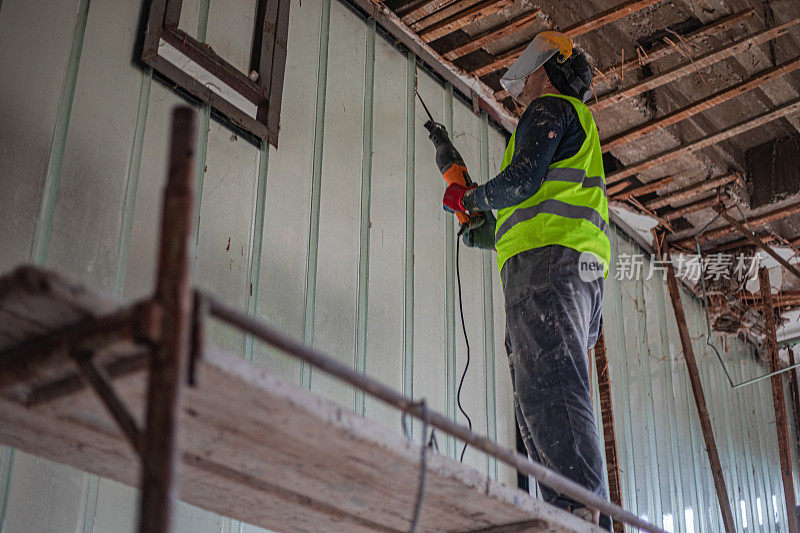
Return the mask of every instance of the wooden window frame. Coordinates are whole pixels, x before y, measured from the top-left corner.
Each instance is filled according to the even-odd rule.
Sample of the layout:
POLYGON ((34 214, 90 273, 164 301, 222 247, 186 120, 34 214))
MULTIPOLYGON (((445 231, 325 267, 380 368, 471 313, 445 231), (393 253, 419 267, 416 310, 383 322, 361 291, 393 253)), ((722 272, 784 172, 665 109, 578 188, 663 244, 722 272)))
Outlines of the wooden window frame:
POLYGON ((277 147, 287 45, 290 0, 258 0, 256 12, 251 53, 251 77, 239 70, 216 53, 207 44, 202 43, 178 28, 183 0, 151 0, 143 44, 142 61, 188 93, 211 106, 213 110, 230 120, 234 125, 257 137, 277 147), (159 53, 159 46, 169 45, 169 53, 177 51, 207 74, 222 82, 225 91, 235 98, 224 97, 220 89, 215 91, 210 88, 215 83, 203 83, 159 53), (249 113, 243 107, 253 107, 249 113))

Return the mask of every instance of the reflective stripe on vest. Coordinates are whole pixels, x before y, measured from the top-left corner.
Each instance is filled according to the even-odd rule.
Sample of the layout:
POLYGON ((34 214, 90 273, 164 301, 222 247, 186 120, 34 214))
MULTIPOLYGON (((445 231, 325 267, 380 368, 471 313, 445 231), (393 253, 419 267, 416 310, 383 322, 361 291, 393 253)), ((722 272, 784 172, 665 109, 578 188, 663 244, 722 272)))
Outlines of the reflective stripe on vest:
POLYGON ((577 206, 553 199, 547 199, 530 207, 524 208, 516 209, 513 214, 506 219, 496 230, 495 240, 499 241, 505 233, 518 223, 527 220, 531 219, 541 213, 553 214, 567 218, 580 219, 588 220, 610 238, 608 225, 599 212, 589 207, 577 206))
MULTIPOLYGON (((587 106, 578 99, 562 95, 546 95, 565 99, 575 108, 581 125, 585 133, 585 139, 578 152, 569 158, 551 164, 540 188, 534 195, 515 206, 498 210, 495 240, 498 257, 498 265, 501 271, 506 260, 521 252, 550 245, 561 245, 583 252, 592 253, 604 266, 604 276, 608 276, 610 257, 610 234, 605 181, 599 138, 594 120, 587 106)), ((501 165, 501 171, 510 164, 514 151, 515 135, 512 135, 501 165)))

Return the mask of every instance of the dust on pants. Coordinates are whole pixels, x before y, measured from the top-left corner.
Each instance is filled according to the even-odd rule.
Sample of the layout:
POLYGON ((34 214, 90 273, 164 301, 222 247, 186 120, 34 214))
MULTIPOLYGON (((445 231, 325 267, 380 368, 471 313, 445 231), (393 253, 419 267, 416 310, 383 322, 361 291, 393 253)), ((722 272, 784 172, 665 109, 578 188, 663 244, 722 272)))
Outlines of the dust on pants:
MULTIPOLYGON (((506 314, 506 346, 514 391, 514 400, 518 424, 528 452, 531 458, 562 474, 601 496, 607 497, 600 446, 590 398, 587 352, 597 341, 602 321, 603 274, 584 282, 579 273, 579 258, 587 259, 576 251, 562 246, 552 245, 517 254, 506 261, 501 274, 504 290, 506 314)), ((582 505, 546 487, 539 485, 545 501, 567 510, 582 505)), ((604 516, 600 524, 610 528, 610 520, 604 516)))

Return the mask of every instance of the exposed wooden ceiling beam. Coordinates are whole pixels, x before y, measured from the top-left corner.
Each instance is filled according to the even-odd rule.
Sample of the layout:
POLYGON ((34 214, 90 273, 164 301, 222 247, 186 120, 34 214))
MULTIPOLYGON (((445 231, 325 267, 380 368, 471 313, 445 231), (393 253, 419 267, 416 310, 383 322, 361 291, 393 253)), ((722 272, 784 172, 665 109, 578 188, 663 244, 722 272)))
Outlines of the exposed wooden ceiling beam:
POLYGON ((484 0, 456 0, 449 3, 441 9, 432 13, 416 22, 407 25, 413 30, 417 32, 434 24, 436 24, 478 4, 484 0))
MULTIPOLYGON (((800 213, 800 201, 792 204, 785 206, 751 218, 748 221, 749 226, 754 228, 763 226, 767 224, 787 217, 795 214, 800 213)), ((711 241, 731 234, 737 231, 733 225, 729 224, 707 231, 699 239, 701 243, 711 241)), ((678 246, 694 248, 695 236, 690 236, 671 243, 678 246)))
POLYGON ((788 32, 790 28, 800 22, 800 16, 790 21, 775 27, 766 29, 752 35, 740 39, 718 50, 712 51, 697 58, 691 58, 685 62, 671 69, 625 88, 603 96, 589 107, 594 111, 598 111, 609 107, 627 99, 670 83, 719 62, 746 51, 753 46, 759 45, 774 39, 788 32))
POLYGON ((622 191, 630 185, 630 181, 624 181, 626 182, 621 182, 614 185, 608 187, 606 192, 609 198, 610 198, 622 191))
POLYGON ((530 43, 525 43, 499 54, 489 63, 483 66, 470 71, 470 74, 480 78, 492 73, 503 68, 509 67, 522 53, 528 45, 530 43))
POLYGON ((516 127, 518 119, 493 98, 493 91, 481 81, 459 69, 446 60, 434 50, 406 25, 401 21, 399 17, 384 5, 375 3, 371 0, 348 0, 362 10, 369 16, 375 19, 378 24, 416 55, 419 59, 428 65, 448 82, 452 84, 455 90, 477 102, 479 108, 485 111, 504 128, 512 133, 516 127))
MULTIPOLYGON (((791 307, 800 305, 800 291, 783 291, 774 294, 772 300, 773 308, 782 307, 791 307)), ((761 298, 760 294, 755 294, 745 293, 741 299, 749 303, 761 303, 761 298)))
POLYGON ((651 209, 658 209, 665 206, 691 198, 695 197, 701 193, 723 186, 735 181, 740 178, 739 173, 730 173, 713 178, 704 180, 696 184, 690 185, 647 202, 645 206, 651 209))
POLYGON ((680 207, 672 209, 659 215, 665 220, 671 221, 691 213, 704 209, 712 207, 720 203, 721 197, 713 193, 712 195, 690 203, 680 207))
POLYGON ((405 24, 410 25, 456 1, 457 0, 420 0, 410 4, 408 8, 404 6, 397 10, 397 13, 405 24))
POLYGON ((744 237, 751 241, 755 245, 759 247, 772 257, 788 271, 794 275, 800 281, 800 271, 795 264, 794 266, 781 256, 772 248, 766 244, 754 233, 741 222, 735 219, 727 212, 722 212, 721 216, 726 220, 744 237))
MULTIPOLYGON (((742 238, 718 246, 710 250, 704 251, 704 254, 714 254, 734 250, 748 246, 753 246, 752 242, 748 239, 742 238)), ((772 243, 776 238, 770 233, 757 234, 761 240, 766 243, 772 243)))
POLYGON ((734 125, 690 143, 682 145, 674 149, 612 173, 606 177, 606 183, 614 183, 620 180, 634 175, 649 169, 688 155, 755 128, 785 116, 800 112, 800 99, 795 99, 788 103, 734 125))
MULTIPOLYGON (((560 31, 574 38, 627 16, 633 13, 660 2, 662 0, 628 0, 628 1, 584 21, 572 25, 560 31)), ((507 67, 516 60, 528 44, 527 43, 500 54, 488 64, 469 72, 479 78, 503 68, 507 67)))
MULTIPOLYGON (((751 8, 723 18, 676 38, 680 40, 680 44, 687 44, 691 46, 710 36, 718 34, 740 25, 754 14, 755 9, 751 8)), ((600 77, 614 77, 616 70, 621 72, 643 66, 678 52, 677 47, 668 42, 663 43, 637 57, 625 60, 623 63, 612 65, 597 71, 600 77)))
POLYGON ((648 7, 660 2, 662 0, 630 0, 622 4, 613 7, 589 19, 570 26, 562 31, 572 38, 582 35, 648 7))
MULTIPOLYGON (((626 200, 632 197, 636 197, 651 193, 669 185, 674 180, 674 176, 667 176, 667 177, 630 189, 614 195, 612 199, 620 201, 626 200)), ((613 196, 610 192, 608 196, 613 196)))
POLYGON ((470 7, 421 30, 418 33, 423 40, 427 42, 432 42, 464 27, 472 23, 487 17, 503 9, 512 5, 512 0, 484 0, 479 3, 470 7))
POLYGON ((800 56, 781 65, 766 70, 740 83, 711 95, 697 102, 686 106, 664 116, 655 119, 605 140, 600 142, 604 153, 623 145, 642 138, 649 134, 684 120, 720 104, 750 91, 800 68, 800 56))
MULTIPOLYGON (((679 47, 685 44, 691 46, 709 36, 723 32, 735 26, 740 25, 754 13, 754 8, 749 9, 741 12, 724 18, 680 37, 680 43, 667 43, 658 46, 634 59, 627 60, 622 64, 612 65, 602 70, 595 70, 599 77, 595 76, 595 82, 601 78, 615 77, 618 70, 622 77, 626 71, 649 64, 679 51, 679 47)), ((495 93, 495 97, 499 102, 510 96, 504 89, 495 93)))
POLYGON ((540 8, 535 10, 521 14, 513 19, 493 28, 487 30, 471 38, 469 42, 444 54, 445 59, 453 61, 496 41, 520 31, 526 29, 541 12, 540 8))

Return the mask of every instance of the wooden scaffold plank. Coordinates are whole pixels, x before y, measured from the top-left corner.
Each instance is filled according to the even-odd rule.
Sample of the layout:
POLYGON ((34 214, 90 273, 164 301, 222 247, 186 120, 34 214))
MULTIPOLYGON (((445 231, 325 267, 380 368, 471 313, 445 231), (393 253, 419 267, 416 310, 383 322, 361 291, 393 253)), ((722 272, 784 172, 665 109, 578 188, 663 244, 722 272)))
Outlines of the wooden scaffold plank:
MULTIPOLYGON (((407 531, 418 483, 420 446, 385 428, 248 363, 235 354, 222 353, 210 345, 196 355, 194 384, 184 388, 180 419, 183 434, 177 479, 182 500, 221 514, 275 530, 351 532, 384 531, 407 531)), ((0 442, 66 464, 134 486, 139 482, 139 457, 105 407, 89 389, 61 386, 78 375, 75 365, 67 358, 41 357, 47 353, 29 352, 30 358, 40 361, 40 372, 10 377, 4 373, 6 358, 0 358, 0 442)), ((471 530, 526 522, 532 531, 545 530, 599 533, 598 529, 571 514, 548 505, 515 488, 505 487, 457 461, 431 453, 428 459, 427 487, 421 522, 422 530, 471 530)), ((75 320, 79 325, 88 311, 109 305, 47 272, 30 268, 0 279, 0 287, 8 287, 21 279, 31 280, 30 289, 4 292, 0 296, 1 309, 25 309, 32 302, 49 301, 54 308, 69 310, 45 318, 60 328, 75 320), (81 299, 70 300, 70 294, 82 295, 81 299), (58 290, 37 290, 50 286, 58 290)), ((92 359, 133 417, 132 425, 142 426, 148 392, 147 352, 123 341, 92 359), (110 371, 123 352, 137 361, 122 370, 110 371)), ((0 345, 3 354, 18 342, 12 339, 0 345)), ((114 312, 126 316, 126 308, 114 312)))

